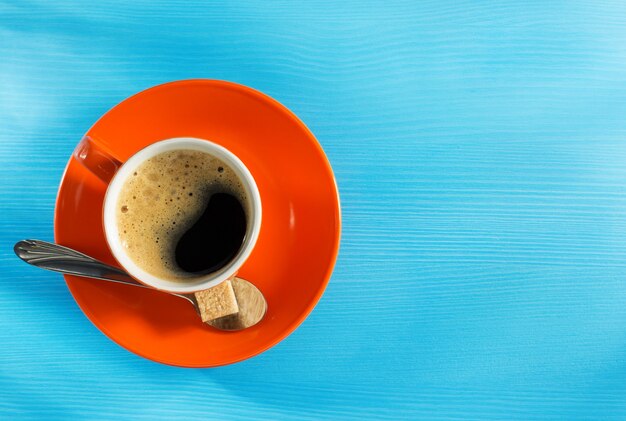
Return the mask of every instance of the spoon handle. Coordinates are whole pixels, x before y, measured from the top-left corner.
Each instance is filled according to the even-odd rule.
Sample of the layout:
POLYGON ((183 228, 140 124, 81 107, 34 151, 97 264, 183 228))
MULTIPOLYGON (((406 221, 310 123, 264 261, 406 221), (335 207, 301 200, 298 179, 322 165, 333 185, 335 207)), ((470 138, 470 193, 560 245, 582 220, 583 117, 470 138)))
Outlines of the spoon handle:
POLYGON ((60 245, 38 240, 23 240, 17 242, 14 247, 14 251, 18 257, 27 263, 37 267, 66 274, 84 277, 95 278, 103 280, 143 287, 145 286, 131 277, 121 269, 108 265, 79 252, 60 245))

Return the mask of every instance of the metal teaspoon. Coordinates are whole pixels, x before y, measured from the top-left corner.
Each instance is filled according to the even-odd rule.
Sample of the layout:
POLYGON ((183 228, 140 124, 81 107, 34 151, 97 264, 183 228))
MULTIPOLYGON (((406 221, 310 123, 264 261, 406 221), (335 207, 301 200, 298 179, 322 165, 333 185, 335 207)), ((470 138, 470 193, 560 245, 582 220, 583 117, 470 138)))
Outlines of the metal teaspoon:
MULTIPOLYGON (((154 289, 142 284, 134 279, 123 270, 106 264, 77 251, 56 244, 38 240, 22 240, 15 244, 14 251, 18 257, 27 263, 40 268, 61 273, 119 283, 150 289, 154 289)), ((243 279, 235 277, 231 280, 239 307, 239 312, 235 314, 210 321, 208 324, 220 330, 235 331, 250 327, 258 323, 265 315, 267 308, 267 303, 261 291, 251 283, 243 279)), ((184 299, 194 306, 195 311, 199 314, 198 303, 194 294, 174 293, 168 293, 184 299)))

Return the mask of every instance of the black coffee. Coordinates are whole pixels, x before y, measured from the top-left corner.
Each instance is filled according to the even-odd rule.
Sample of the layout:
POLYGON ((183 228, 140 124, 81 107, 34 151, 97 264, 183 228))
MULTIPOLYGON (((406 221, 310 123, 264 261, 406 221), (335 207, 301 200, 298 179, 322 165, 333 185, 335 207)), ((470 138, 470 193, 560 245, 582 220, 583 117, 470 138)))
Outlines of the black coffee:
POLYGON ((243 206, 236 197, 228 193, 216 193, 211 195, 205 210, 198 220, 183 234, 175 248, 175 259, 178 266, 184 271, 196 274, 211 273, 221 268, 234 258, 241 247, 246 233, 246 216, 243 206))
POLYGON ((140 267, 147 272, 162 279, 185 282, 192 278, 216 271, 229 263, 237 254, 243 244, 247 227, 247 196, 240 180, 232 169, 222 161, 209 154, 193 150, 176 150, 158 154, 142 163, 125 181, 118 198, 117 220, 119 237, 128 256, 140 267))

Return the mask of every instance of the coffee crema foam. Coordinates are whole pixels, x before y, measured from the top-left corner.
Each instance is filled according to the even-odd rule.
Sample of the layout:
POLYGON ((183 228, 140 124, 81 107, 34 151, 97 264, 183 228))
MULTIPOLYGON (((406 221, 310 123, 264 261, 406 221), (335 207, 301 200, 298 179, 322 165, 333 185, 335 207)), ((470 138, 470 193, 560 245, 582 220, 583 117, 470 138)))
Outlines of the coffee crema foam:
POLYGON ((240 180, 231 168, 221 160, 207 153, 193 150, 176 150, 161 153, 143 162, 125 181, 118 198, 116 214, 120 241, 126 253, 137 265, 150 274, 169 281, 184 281, 199 275, 183 271, 175 262, 175 248, 181 237, 202 215, 212 195, 216 193, 228 193, 238 198, 248 215, 246 194, 240 180))

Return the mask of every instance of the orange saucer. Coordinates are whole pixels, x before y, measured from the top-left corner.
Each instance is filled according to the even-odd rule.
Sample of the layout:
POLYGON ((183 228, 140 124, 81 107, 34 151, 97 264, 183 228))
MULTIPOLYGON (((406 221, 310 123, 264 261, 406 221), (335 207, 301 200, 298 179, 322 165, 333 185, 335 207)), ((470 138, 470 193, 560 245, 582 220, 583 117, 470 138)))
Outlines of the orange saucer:
MULTIPOLYGON (((241 361, 266 350, 286 337, 306 318, 321 296, 328 282, 337 256, 340 236, 340 210, 337 190, 331 167, 323 151, 312 134, 296 116, 278 102, 252 89, 228 82, 208 80, 186 80, 159 85, 128 98, 103 115, 86 134, 98 138, 121 160, 125 160, 138 150, 158 140, 175 137, 195 137, 207 139, 226 147, 240 158, 252 173, 258 185, 263 205, 263 221, 257 245, 238 275, 256 284, 268 300, 268 313, 257 326, 238 332, 223 332, 204 325, 189 304, 178 298, 154 291, 65 275, 68 287, 81 309, 98 328, 119 345, 143 357, 166 364, 189 367, 212 367, 241 361)), ((116 264, 106 245, 101 221, 103 197, 107 186, 71 158, 60 185, 55 212, 55 237, 57 242, 112 264, 116 264)))

